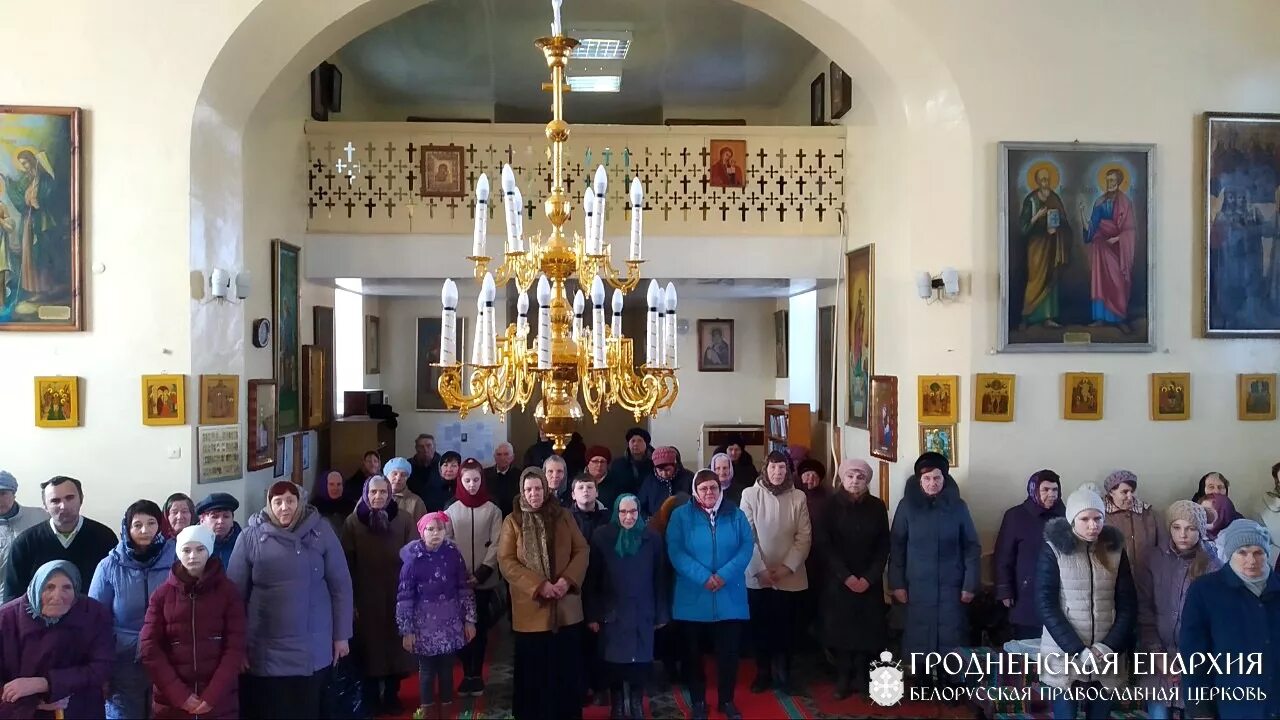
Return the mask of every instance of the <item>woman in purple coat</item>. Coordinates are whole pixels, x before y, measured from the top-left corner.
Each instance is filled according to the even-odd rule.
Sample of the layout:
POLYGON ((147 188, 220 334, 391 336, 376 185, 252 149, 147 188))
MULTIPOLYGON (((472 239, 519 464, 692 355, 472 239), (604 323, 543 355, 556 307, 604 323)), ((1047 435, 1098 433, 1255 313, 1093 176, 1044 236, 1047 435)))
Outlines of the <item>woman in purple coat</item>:
POLYGON ((454 655, 476 636, 477 607, 465 562, 456 545, 449 538, 449 516, 438 510, 423 516, 416 525, 422 539, 412 541, 401 550, 402 561, 395 614, 404 649, 418 657, 421 716, 428 717, 437 695, 442 707, 440 717, 452 717, 449 707, 453 700, 452 671, 454 655))
POLYGON ((115 644, 110 609, 92 599, 81 595, 81 579, 75 566, 63 559, 46 563, 37 569, 25 595, 0 606, 0 719, 50 718, 60 709, 68 718, 103 718, 105 708, 103 690, 111 675, 115 644))
POLYGON ((1006 511, 997 535, 995 551, 996 597, 1010 610, 1009 618, 1017 638, 1039 637, 1042 625, 1035 606, 1036 568, 1044 543, 1044 528, 1050 519, 1065 516, 1065 507, 1061 500, 1060 477, 1052 470, 1045 469, 1032 474, 1027 483, 1027 499, 1006 511))
POLYGON ((266 508, 250 518, 232 553, 227 575, 236 585, 247 604, 248 630, 248 671, 240 683, 247 717, 254 718, 318 717, 329 668, 348 653, 353 621, 352 585, 343 549, 331 526, 313 505, 301 504, 298 486, 284 479, 269 486, 266 508))

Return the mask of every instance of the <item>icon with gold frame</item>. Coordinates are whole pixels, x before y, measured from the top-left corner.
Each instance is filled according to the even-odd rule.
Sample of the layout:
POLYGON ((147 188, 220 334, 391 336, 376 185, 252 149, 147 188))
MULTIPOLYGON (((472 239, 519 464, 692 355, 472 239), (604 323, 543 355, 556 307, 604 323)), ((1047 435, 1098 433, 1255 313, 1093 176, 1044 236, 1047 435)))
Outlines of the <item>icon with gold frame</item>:
POLYGON ((35 398, 35 423, 37 427, 52 428, 78 427, 80 423, 79 378, 75 376, 46 376, 34 378, 35 398))
POLYGON ((986 422, 1013 422, 1016 402, 1016 374, 977 373, 974 382, 974 420, 986 422))
POLYGON ((239 375, 200 375, 199 383, 200 401, 200 425, 226 425, 238 423, 239 375))
POLYGON ((1190 373, 1150 373, 1150 416, 1152 421, 1181 421, 1188 420, 1190 416, 1191 400, 1190 373))
POLYGON ((956 425, 936 425, 920 424, 919 429, 919 445, 922 452, 936 452, 942 454, 947 460, 949 465, 954 469, 958 464, 958 455, 956 445, 956 425))
POLYGON ((919 421, 924 424, 951 424, 956 422, 958 418, 959 390, 959 376, 951 375, 935 375, 931 376, 918 376, 918 409, 919 421))
POLYGON ((1064 373, 1063 398, 1063 418, 1067 420, 1081 420, 1094 421, 1103 419, 1104 377, 1102 373, 1090 373, 1075 372, 1064 373))
POLYGON ((141 379, 143 425, 151 426, 186 425, 185 382, 185 375, 143 375, 141 379))
POLYGON ((1277 374, 1239 374, 1237 382, 1238 388, 1238 418, 1242 421, 1274 421, 1277 417, 1276 392, 1277 374))

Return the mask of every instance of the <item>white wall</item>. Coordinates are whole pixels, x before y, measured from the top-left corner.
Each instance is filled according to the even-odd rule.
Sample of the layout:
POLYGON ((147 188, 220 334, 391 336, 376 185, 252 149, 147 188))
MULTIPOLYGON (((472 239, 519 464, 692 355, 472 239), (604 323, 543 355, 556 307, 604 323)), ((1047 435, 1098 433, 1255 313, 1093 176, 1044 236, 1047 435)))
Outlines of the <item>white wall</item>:
POLYGON ((680 392, 674 407, 651 421, 651 430, 655 443, 676 445, 686 457, 694 457, 704 423, 763 423, 764 400, 774 397, 774 368, 772 315, 774 304, 773 299, 725 300, 698 300, 681 298, 679 316, 690 321, 690 333, 679 337, 680 392), (698 372, 697 319, 734 319, 735 372, 698 372))

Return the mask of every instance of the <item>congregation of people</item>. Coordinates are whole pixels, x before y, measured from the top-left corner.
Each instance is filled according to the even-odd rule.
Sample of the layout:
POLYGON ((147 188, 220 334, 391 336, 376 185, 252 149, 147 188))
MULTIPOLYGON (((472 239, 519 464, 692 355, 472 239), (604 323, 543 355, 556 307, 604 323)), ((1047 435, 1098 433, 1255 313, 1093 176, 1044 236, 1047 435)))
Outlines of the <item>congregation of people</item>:
MULTIPOLYGON (((798 652, 817 645, 834 666, 836 699, 866 692, 871 665, 893 642, 891 607, 901 613, 900 655, 952 651, 971 644, 971 607, 982 590, 981 545, 973 518, 944 456, 928 451, 916 461, 891 522, 885 502, 870 491, 874 469, 861 459, 842 459, 833 476, 802 448, 769 452, 758 468, 740 439, 719 448, 706 469, 690 471, 674 446, 654 447, 646 429, 632 428, 619 455, 577 439, 561 456, 544 437, 517 464, 510 444, 497 447, 490 467, 452 451, 438 453, 431 435, 417 437, 414 456, 386 461, 370 451, 355 474, 323 473, 309 490, 283 479, 269 485, 263 508, 241 525, 233 519, 241 501, 227 493, 132 502, 114 530, 80 513, 86 489, 75 477, 55 476, 41 483, 42 509, 16 503, 17 479, 0 470, 0 718, 231 718, 325 717, 332 670, 342 662, 359 668, 365 704, 381 714, 401 713, 400 688, 416 670, 421 717, 455 717, 458 696, 484 696, 490 635, 503 618, 509 619, 514 656, 512 713, 522 719, 582 718, 584 703, 608 705, 611 718, 642 718, 659 662, 668 681, 686 687, 693 718, 742 718, 735 695, 741 657, 756 661, 750 693, 803 694, 795 669, 798 652), (714 657, 715 705, 710 705, 704 655, 714 657)), ((1280 579, 1275 573, 1280 526, 1280 463, 1275 465, 1260 522, 1242 517, 1220 472, 1203 475, 1193 496, 1159 512, 1140 499, 1138 477, 1125 469, 1067 491, 1056 472, 1042 469, 1029 477, 1023 499, 1004 514, 993 551, 994 597, 1006 607, 1015 637, 1039 642, 1041 683, 1054 688, 1145 686, 1190 689, 1258 687, 1266 698, 1148 704, 1149 717, 1280 718, 1280 667, 1269 662, 1280 641, 1280 579), (1130 652, 1263 653, 1263 676, 1216 672, 1133 676, 1125 667, 1084 662, 1130 652)), ((1110 702, 1054 701, 1054 717, 1108 717, 1110 702)), ((941 675, 910 677, 912 683, 943 687, 958 679, 941 675)))

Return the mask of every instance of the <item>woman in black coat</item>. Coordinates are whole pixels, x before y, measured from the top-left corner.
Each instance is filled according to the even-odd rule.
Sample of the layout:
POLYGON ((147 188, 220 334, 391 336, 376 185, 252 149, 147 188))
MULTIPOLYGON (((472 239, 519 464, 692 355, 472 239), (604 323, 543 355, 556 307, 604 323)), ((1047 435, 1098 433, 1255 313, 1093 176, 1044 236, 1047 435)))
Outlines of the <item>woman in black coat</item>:
POLYGON ((850 696, 853 687, 865 687, 872 661, 887 644, 887 623, 883 584, 883 575, 889 552, 889 524, 885 504, 867 491, 873 472, 869 464, 860 459, 845 459, 838 470, 839 484, 825 507, 816 545, 822 548, 827 565, 822 604, 823 639, 836 655, 838 675, 835 699, 842 699, 850 696))
POLYGON ((583 597, 585 614, 589 629, 598 635, 599 659, 607 664, 610 676, 611 718, 622 718, 629 700, 629 718, 644 718, 643 703, 645 686, 654 658, 654 632, 670 620, 670 602, 666 587, 665 553, 661 536, 647 528, 639 513, 639 502, 634 494, 622 494, 615 502, 610 523, 594 530, 590 541, 591 553, 583 597), (629 697, 623 691, 628 685, 629 697))

